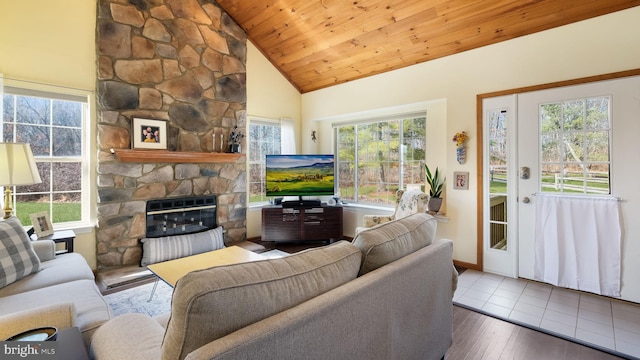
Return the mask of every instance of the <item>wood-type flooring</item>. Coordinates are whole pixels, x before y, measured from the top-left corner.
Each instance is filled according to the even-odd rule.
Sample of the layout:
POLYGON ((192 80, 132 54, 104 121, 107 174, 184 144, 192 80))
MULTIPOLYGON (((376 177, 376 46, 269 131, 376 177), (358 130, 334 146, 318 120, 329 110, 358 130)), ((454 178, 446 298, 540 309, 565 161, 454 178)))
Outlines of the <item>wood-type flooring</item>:
POLYGON ((463 360, 485 359, 490 360, 505 359, 528 360, 555 359, 578 360, 594 360, 623 359, 619 357, 582 345, 520 326, 460 307, 454 305, 453 314, 453 343, 446 355, 447 360, 463 360))

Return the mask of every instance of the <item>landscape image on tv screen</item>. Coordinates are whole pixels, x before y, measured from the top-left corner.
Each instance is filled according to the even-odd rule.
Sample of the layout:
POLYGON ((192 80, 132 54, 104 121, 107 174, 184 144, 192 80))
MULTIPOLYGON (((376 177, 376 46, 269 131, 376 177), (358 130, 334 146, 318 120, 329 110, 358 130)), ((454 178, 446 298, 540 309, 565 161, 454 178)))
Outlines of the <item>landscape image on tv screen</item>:
POLYGON ((307 196, 330 195, 334 194, 334 155, 266 155, 266 196, 307 196))

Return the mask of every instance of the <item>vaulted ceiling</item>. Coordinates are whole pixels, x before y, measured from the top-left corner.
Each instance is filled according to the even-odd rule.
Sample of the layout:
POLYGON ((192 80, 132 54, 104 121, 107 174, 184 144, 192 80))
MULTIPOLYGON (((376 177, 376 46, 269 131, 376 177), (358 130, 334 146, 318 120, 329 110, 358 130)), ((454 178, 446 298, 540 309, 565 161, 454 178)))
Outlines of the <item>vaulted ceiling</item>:
POLYGON ((640 5, 640 0, 381 0, 217 0, 218 4, 246 31, 250 40, 300 92, 304 93, 465 51, 617 11, 640 5))

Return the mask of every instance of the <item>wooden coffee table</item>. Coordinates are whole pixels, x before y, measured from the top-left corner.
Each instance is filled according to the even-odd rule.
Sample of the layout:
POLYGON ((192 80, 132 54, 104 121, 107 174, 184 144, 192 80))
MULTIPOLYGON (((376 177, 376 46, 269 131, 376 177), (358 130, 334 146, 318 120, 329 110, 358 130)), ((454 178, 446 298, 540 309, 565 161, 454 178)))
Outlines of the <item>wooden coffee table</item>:
MULTIPOLYGON (((155 275, 169 285, 173 287, 181 277, 192 271, 205 269, 217 266, 248 262, 267 259, 263 256, 237 246, 231 246, 225 248, 185 257, 149 265, 146 267, 155 275)), ((153 290, 155 293, 155 285, 153 290)))

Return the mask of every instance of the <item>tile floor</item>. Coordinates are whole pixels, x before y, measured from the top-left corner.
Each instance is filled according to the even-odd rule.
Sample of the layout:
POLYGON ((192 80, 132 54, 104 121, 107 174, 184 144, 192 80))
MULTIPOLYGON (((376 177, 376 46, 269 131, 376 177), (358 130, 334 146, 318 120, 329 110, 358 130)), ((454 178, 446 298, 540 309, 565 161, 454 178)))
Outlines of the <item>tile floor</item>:
POLYGON ((479 309, 502 318, 515 320, 519 322, 542 328, 561 335, 622 353, 640 359, 640 304, 632 303, 582 292, 556 287, 541 283, 470 270, 466 270, 460 275, 457 289, 454 295, 454 302, 479 309))

